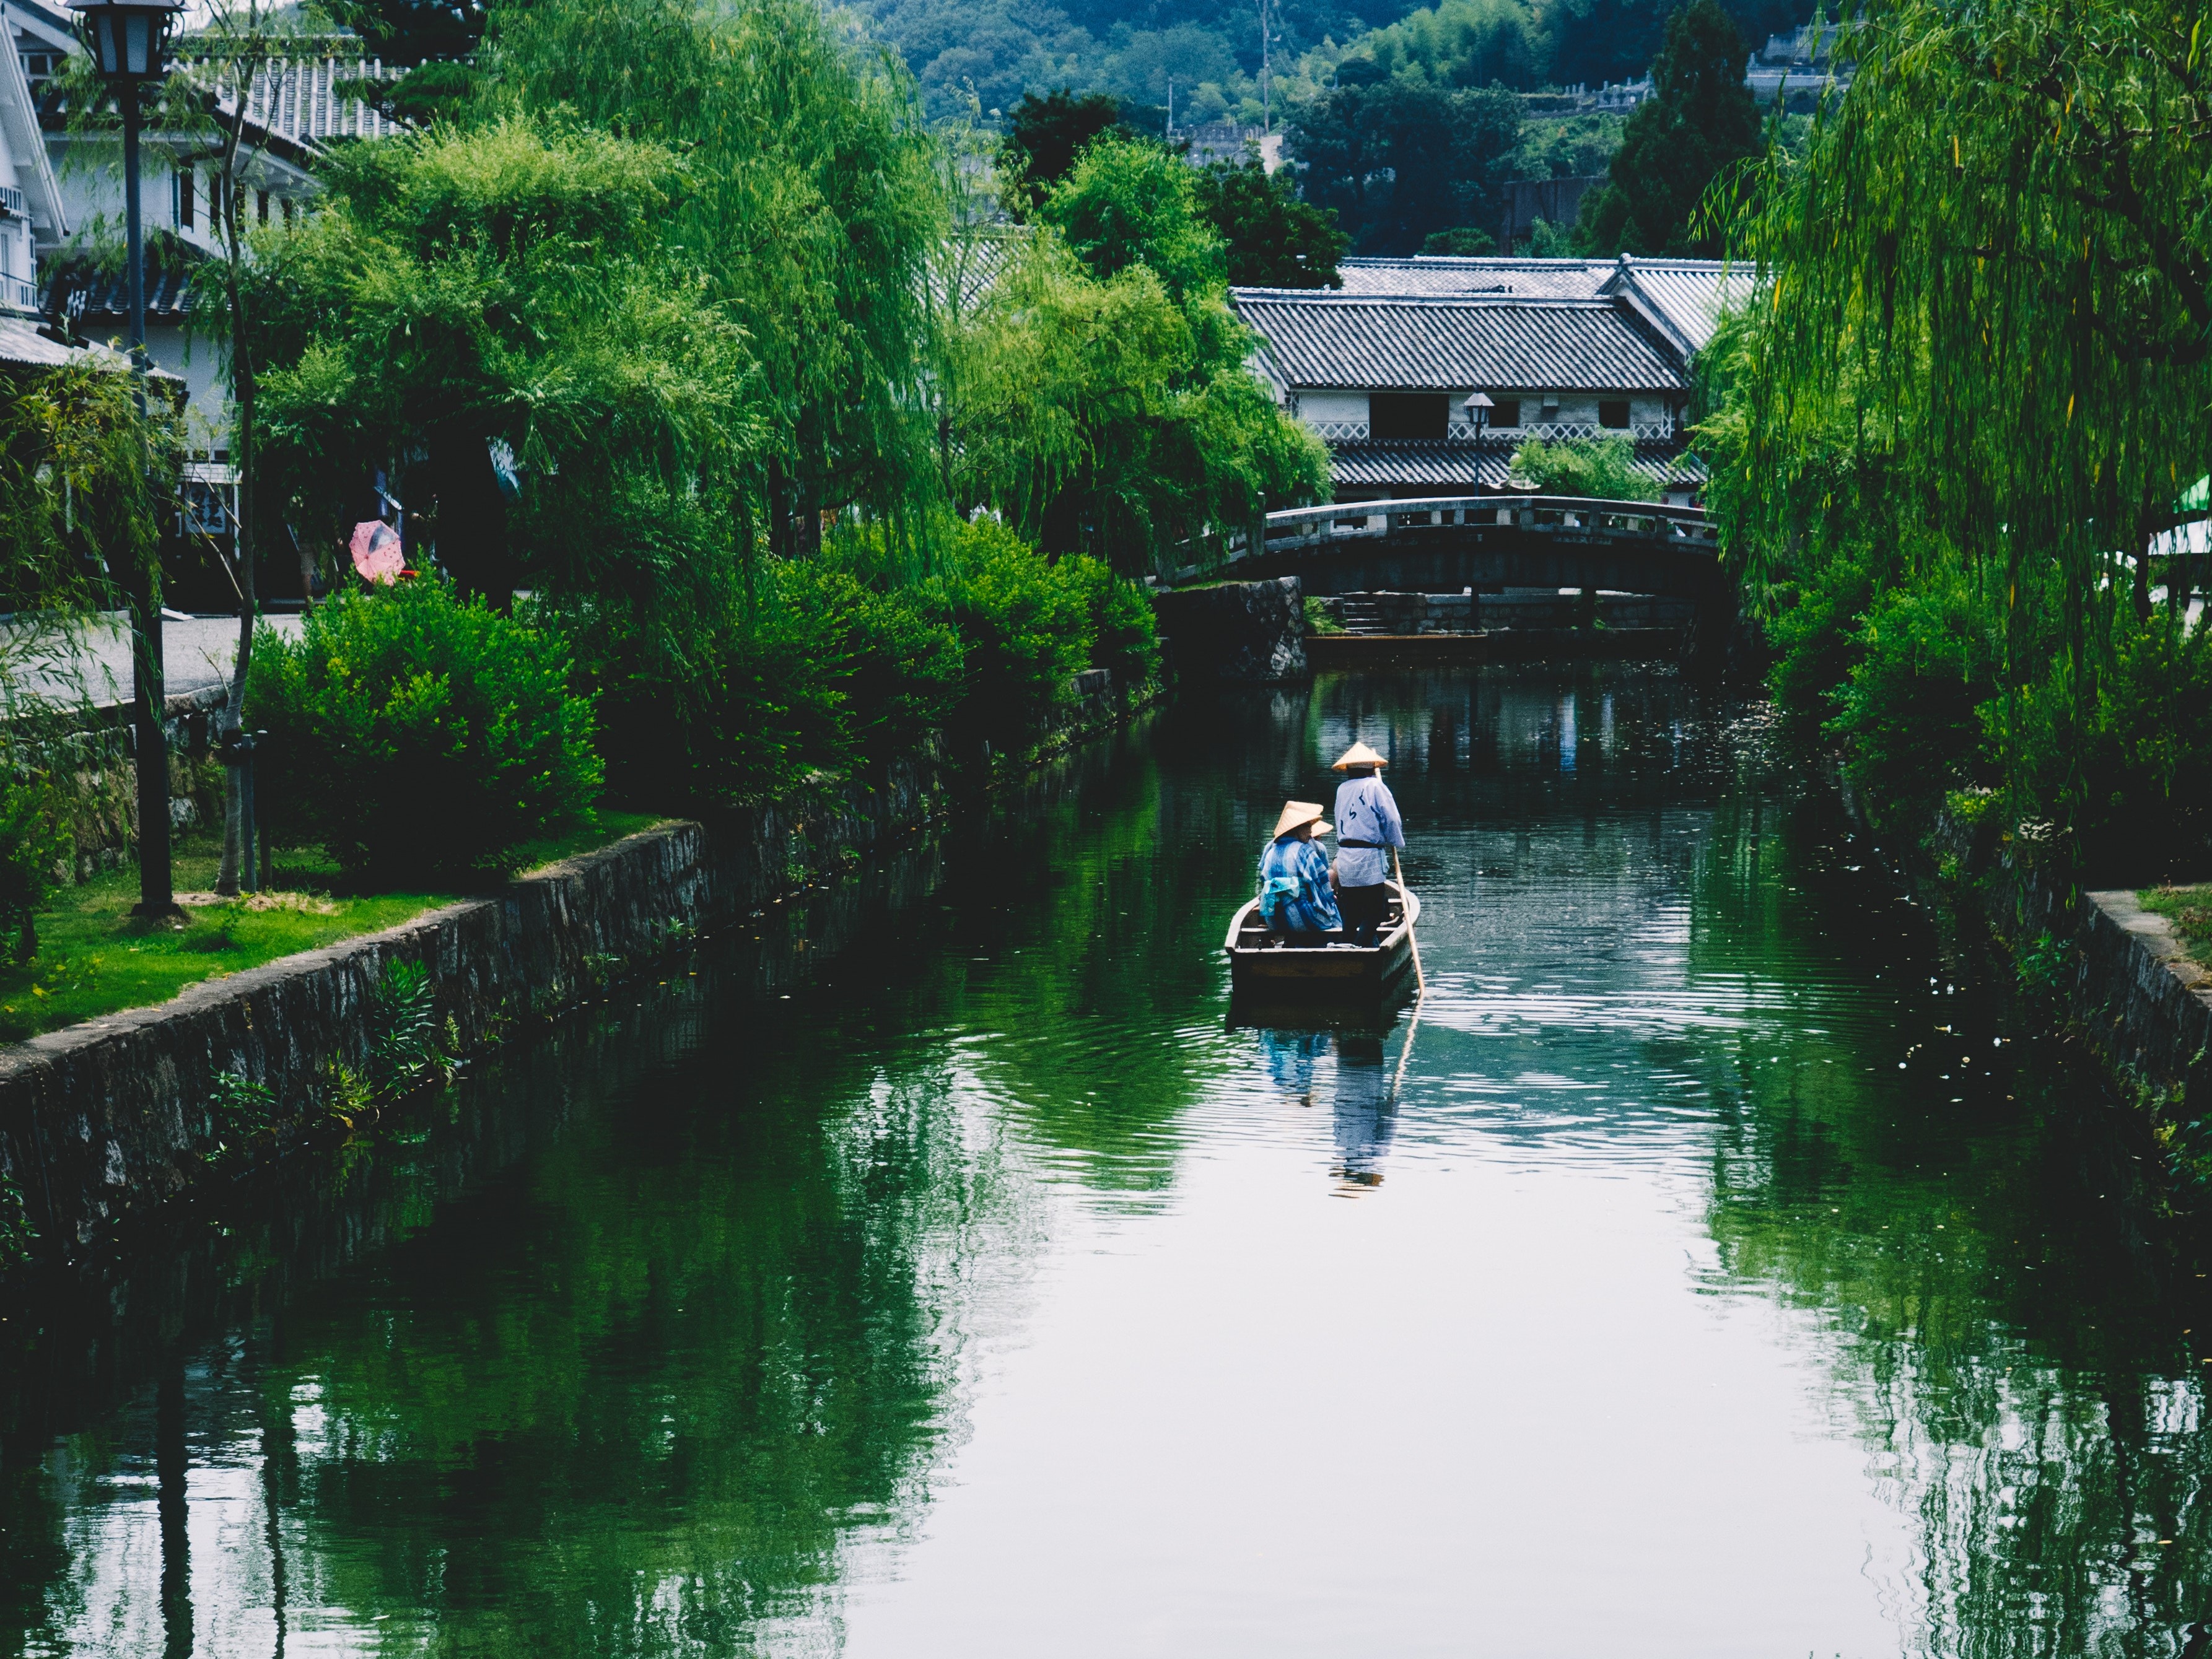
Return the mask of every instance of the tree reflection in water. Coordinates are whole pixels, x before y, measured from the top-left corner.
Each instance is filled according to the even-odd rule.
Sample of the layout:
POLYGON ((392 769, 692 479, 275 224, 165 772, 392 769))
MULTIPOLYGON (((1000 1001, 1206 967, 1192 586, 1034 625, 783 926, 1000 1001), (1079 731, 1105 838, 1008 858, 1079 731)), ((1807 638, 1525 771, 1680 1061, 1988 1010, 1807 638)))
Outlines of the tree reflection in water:
POLYGON ((1847 875, 1867 854, 1837 831, 1830 809, 1818 802, 1736 803, 1696 869, 1692 967, 1709 973, 1759 974, 1759 952, 1816 937, 1859 968, 1864 1005, 1779 1008, 1747 1028, 1723 1074, 1694 1056, 1725 1107, 1712 1165, 1711 1227, 1726 1279, 1765 1285, 1791 1305, 1814 1311, 1842 1414, 1870 1447, 1869 1471, 1886 1499, 1917 1520, 1918 1556, 1885 1586, 1908 1652, 1944 1656, 2192 1656, 2212 1650, 2212 1492, 2202 1376, 2190 1350, 2197 1281, 2133 1233, 2121 1196, 2140 1184, 2140 1166, 2094 1106, 2095 1086, 2062 1055, 2030 1045, 2014 1064, 2007 1011, 1918 982, 1900 994, 1937 1034, 1899 1060, 1898 1002, 1875 979, 1931 960, 1924 921, 1903 905, 1870 913, 1867 883, 1847 875))

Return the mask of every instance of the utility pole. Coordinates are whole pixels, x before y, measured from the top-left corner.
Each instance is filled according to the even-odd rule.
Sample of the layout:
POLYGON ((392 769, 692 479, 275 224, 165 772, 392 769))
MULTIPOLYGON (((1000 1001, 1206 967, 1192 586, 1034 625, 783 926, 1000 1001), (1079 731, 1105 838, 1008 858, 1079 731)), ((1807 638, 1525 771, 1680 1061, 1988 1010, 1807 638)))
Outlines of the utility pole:
POLYGON ((1262 62, 1261 79, 1263 109, 1263 135, 1272 133, 1270 50, 1271 41, 1270 0, 1257 0, 1262 47, 1262 62))
MULTIPOLYGON (((116 93, 122 117, 131 354, 136 403, 143 421, 146 375, 140 164, 141 88, 164 78, 167 38, 183 4, 178 0, 76 0, 99 75, 116 93)), ((131 572, 129 598, 134 663, 134 728, 141 894, 136 914, 161 919, 175 914, 171 863, 170 785, 166 736, 162 630, 156 554, 149 553, 143 568, 131 572)))

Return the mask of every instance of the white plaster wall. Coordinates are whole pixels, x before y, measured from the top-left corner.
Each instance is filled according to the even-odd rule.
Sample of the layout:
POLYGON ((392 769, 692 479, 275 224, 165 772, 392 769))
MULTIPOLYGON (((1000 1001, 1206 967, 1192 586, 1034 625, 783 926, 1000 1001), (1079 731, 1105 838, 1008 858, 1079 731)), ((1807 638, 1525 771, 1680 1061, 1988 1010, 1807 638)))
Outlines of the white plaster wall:
MULTIPOLYGON (((1369 392, 1336 390, 1299 389, 1295 392, 1299 416, 1309 424, 1332 422, 1367 422, 1370 419, 1369 392)), ((1597 424, 1600 394, 1583 392, 1557 393, 1558 410, 1548 417, 1542 413, 1547 394, 1521 394, 1523 426, 1547 420, 1561 423, 1597 424)), ((1629 397, 1632 426, 1657 425, 1667 420, 1668 406, 1663 397, 1629 397)), ((1474 389, 1464 388, 1449 391, 1452 421, 1456 425, 1465 421, 1464 400, 1474 389)))
MULTIPOLYGON (((218 344, 204 333, 194 335, 184 327, 160 321, 149 322, 146 351, 154 367, 181 377, 186 387, 187 443, 191 448, 212 450, 228 446, 229 436, 223 364, 218 344)), ((76 325, 85 338, 127 350, 127 324, 118 319, 88 319, 76 325)))
MULTIPOLYGON (((1547 398, 1546 394, 1522 394, 1521 416, 1523 426, 1549 421, 1562 423, 1595 424, 1598 421, 1600 395, 1592 393, 1565 392, 1548 395, 1558 399, 1558 410, 1547 417, 1542 411, 1547 398)), ((1632 426, 1657 425, 1667 419, 1668 406, 1665 399, 1655 397, 1629 397, 1632 426)), ((1461 406, 1468 391, 1454 393, 1454 421, 1465 418, 1461 406)))
POLYGON ((1366 422, 1370 417, 1369 394, 1364 391, 1300 389, 1297 394, 1301 418, 1308 423, 1329 422, 1366 422))
MULTIPOLYGON (((70 225, 80 235, 121 241, 125 197, 119 140, 49 134, 46 142, 70 225), (104 233, 94 220, 105 220, 104 233)), ((217 255, 222 245, 210 213, 209 167, 196 168, 193 225, 187 228, 178 224, 177 153, 164 137, 149 136, 142 140, 140 155, 142 226, 146 231, 166 230, 202 252, 217 255)), ((263 156, 247 167, 240 202, 242 221, 247 227, 255 222, 259 206, 254 191, 266 186, 270 191, 270 214, 272 223, 281 217, 280 200, 292 198, 295 215, 301 211, 312 188, 303 173, 263 156)))

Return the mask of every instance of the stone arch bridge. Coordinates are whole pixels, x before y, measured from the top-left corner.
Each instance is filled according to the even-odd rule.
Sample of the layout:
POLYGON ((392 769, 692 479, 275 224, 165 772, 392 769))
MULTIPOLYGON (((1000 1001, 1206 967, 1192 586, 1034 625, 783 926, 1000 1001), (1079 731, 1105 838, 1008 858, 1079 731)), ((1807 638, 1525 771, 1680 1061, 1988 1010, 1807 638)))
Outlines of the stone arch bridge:
POLYGON ((1380 590, 1441 593, 1514 588, 1589 589, 1671 596, 1711 605, 1722 601, 1726 589, 1715 530, 1702 508, 1573 497, 1484 495, 1346 503, 1269 513, 1261 536, 1241 531, 1229 537, 1225 560, 1179 567, 1164 585, 1299 577, 1304 593, 1319 596, 1380 590))
MULTIPOLYGON (((1159 582, 1154 606, 1181 672, 1262 681, 1297 677, 1307 671, 1304 621, 1295 596, 1495 594, 1507 589, 1605 591, 1686 602, 1690 625, 1676 635, 1686 667, 1716 670, 1725 662, 1737 608, 1713 527, 1701 508, 1576 497, 1482 495, 1406 499, 1339 504, 1267 514, 1262 524, 1226 537, 1219 556, 1178 567, 1159 582)), ((1492 637, 1482 627, 1490 607, 1478 601, 1463 610, 1490 651, 1517 635, 1492 637)))

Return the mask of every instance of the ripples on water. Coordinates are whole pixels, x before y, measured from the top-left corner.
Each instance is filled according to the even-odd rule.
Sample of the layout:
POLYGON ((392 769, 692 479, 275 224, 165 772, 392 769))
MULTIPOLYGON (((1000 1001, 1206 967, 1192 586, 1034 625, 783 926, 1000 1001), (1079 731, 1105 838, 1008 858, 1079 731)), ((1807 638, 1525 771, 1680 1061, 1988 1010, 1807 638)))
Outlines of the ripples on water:
POLYGON ((494 1065, 379 1142, 293 1171, 112 1290, 113 1317, 47 1310, 47 1335, 15 1353, 0 1509, 0 1614, 26 1653, 2197 1655, 2210 1647, 2198 1290, 2148 1236, 2137 1146, 2081 1083, 1944 967, 1926 920, 1772 750, 1762 713, 1636 670, 1346 676, 1175 711, 1135 740, 878 877, 799 906, 494 1065), (1430 996, 1383 1031, 1232 1026, 1218 939, 1281 800, 1327 788, 1326 762, 1357 736, 1384 750, 1410 826, 1430 996))

